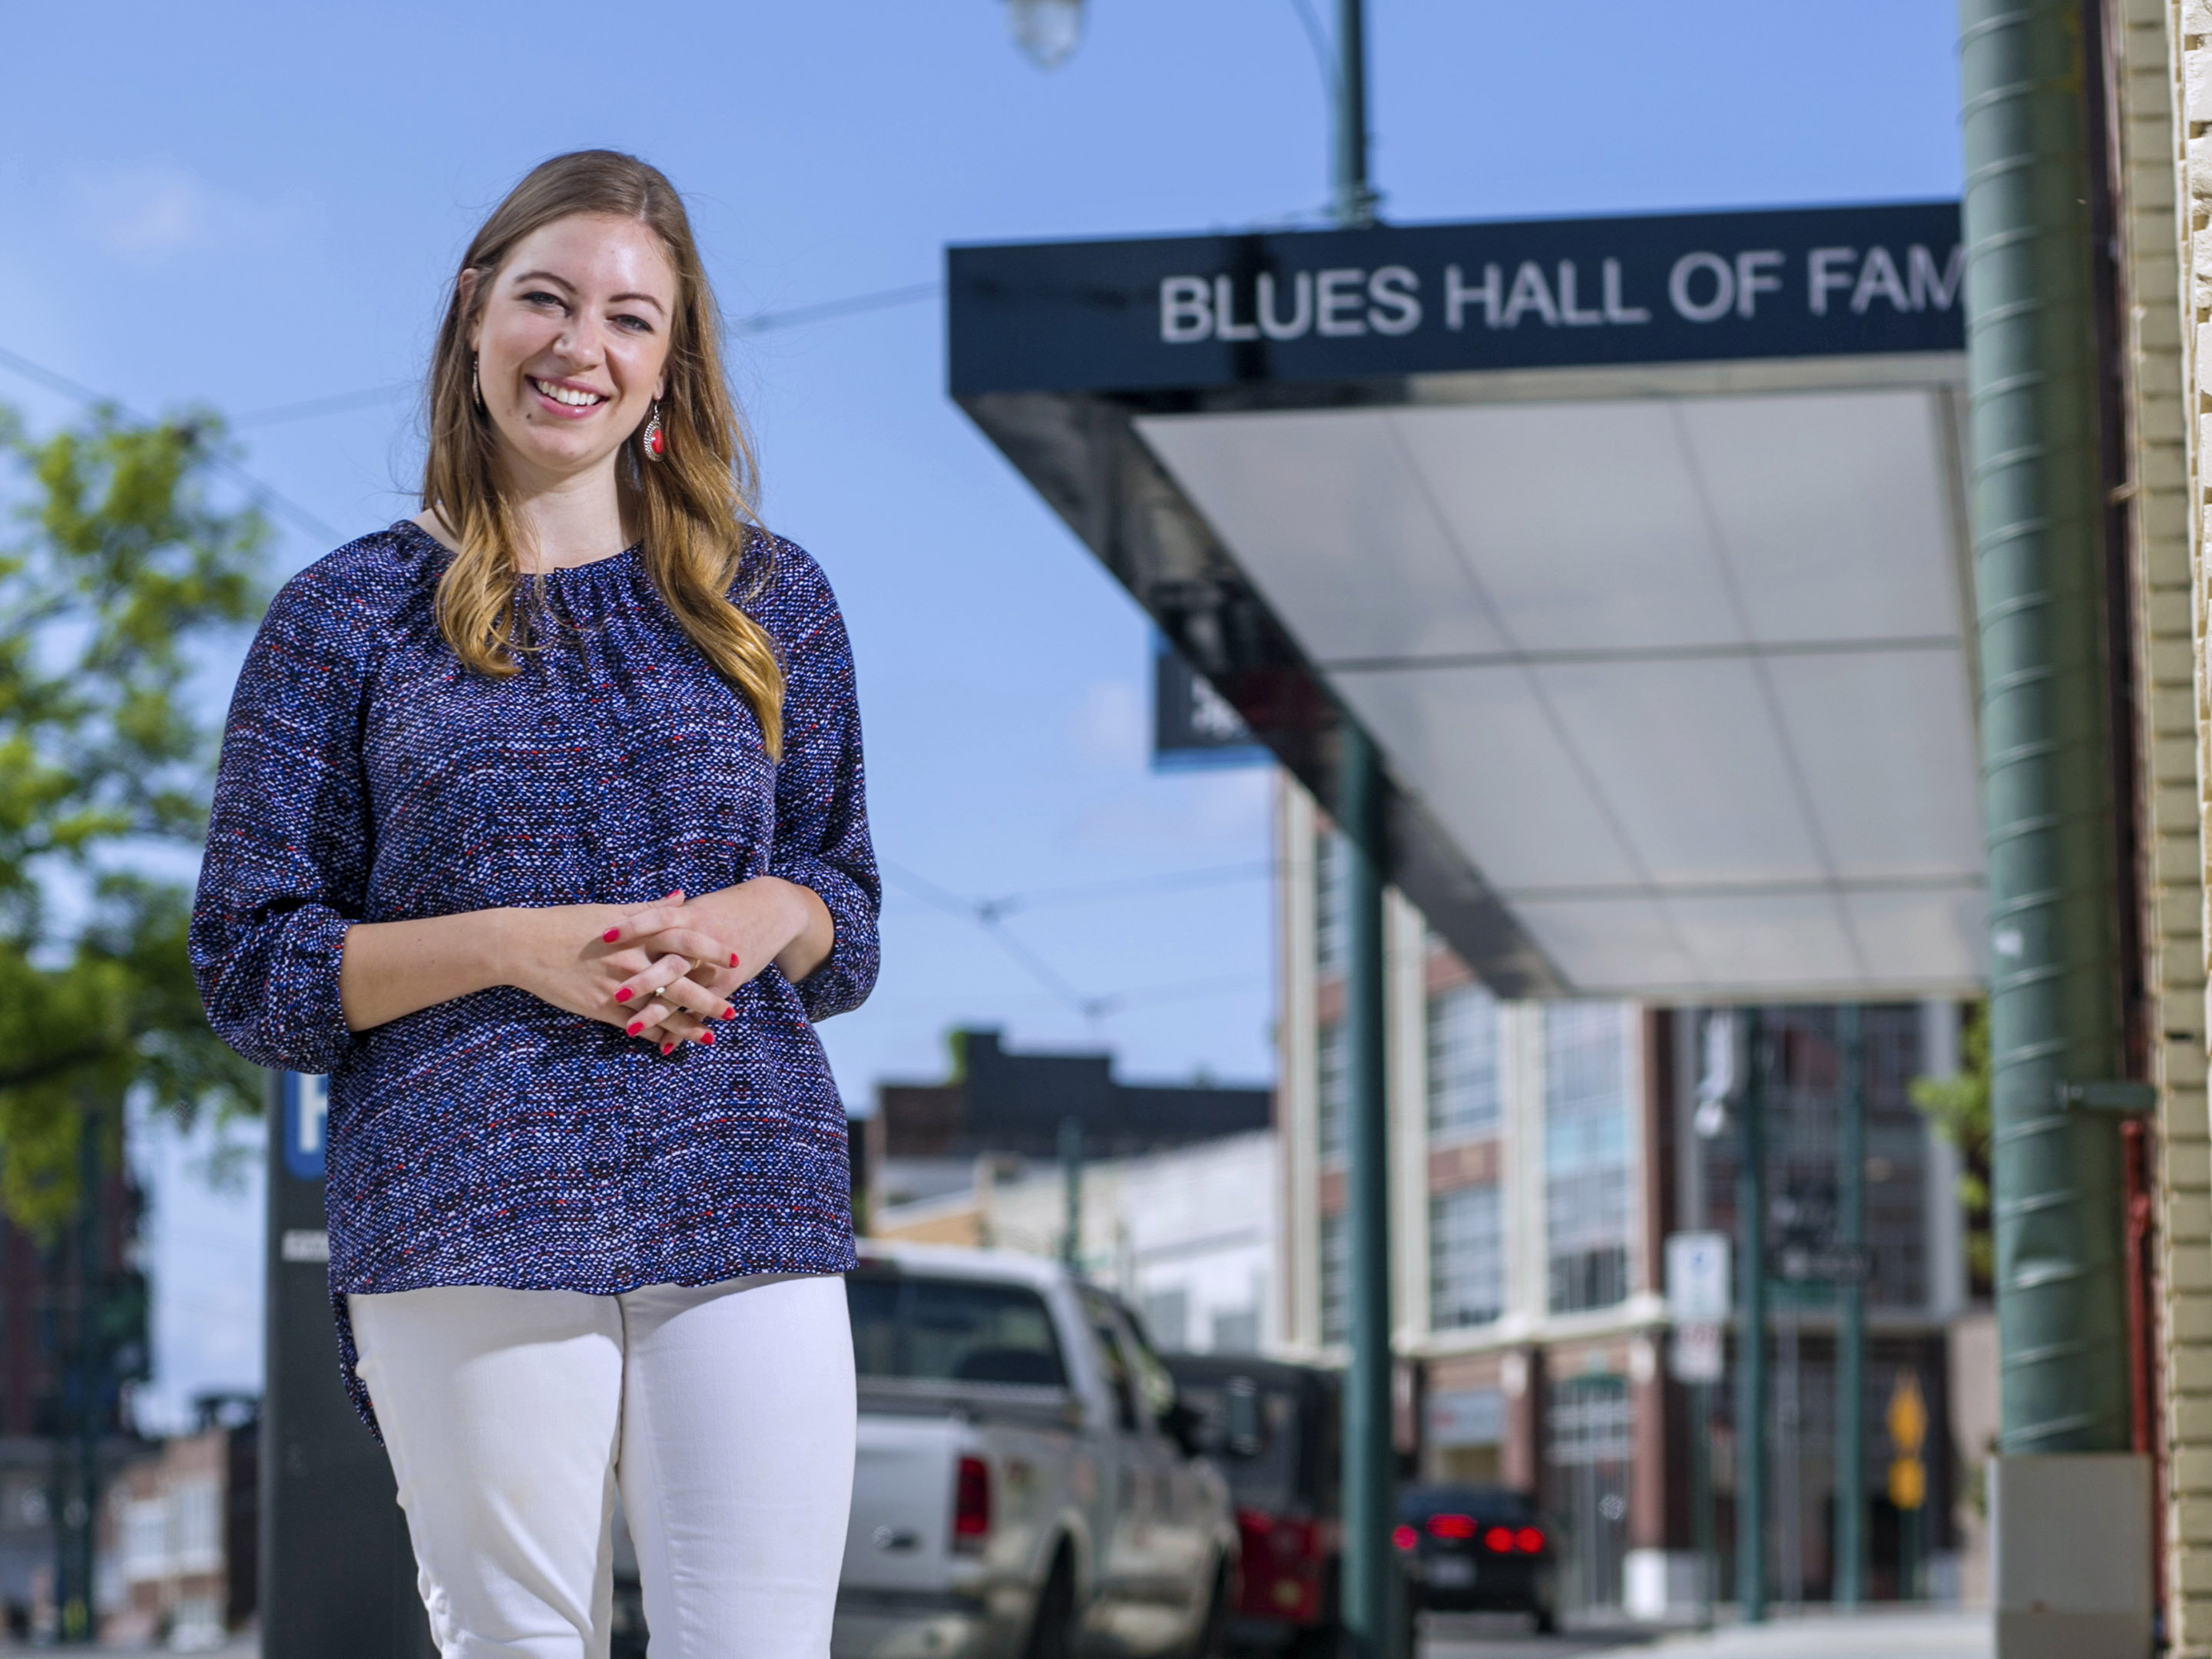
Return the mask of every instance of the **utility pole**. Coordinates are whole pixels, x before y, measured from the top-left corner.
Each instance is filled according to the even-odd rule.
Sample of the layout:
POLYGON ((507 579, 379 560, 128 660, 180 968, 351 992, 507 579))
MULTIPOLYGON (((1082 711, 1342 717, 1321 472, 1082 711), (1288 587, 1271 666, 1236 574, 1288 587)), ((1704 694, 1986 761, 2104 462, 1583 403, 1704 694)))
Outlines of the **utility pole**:
POLYGON ((1364 44, 1364 0, 1339 0, 1337 70, 1333 130, 1334 193, 1331 215, 1339 228, 1364 228, 1375 225, 1379 198, 1370 181, 1364 44))
POLYGON ((1767 1614, 1765 1568, 1767 1382, 1765 1341, 1767 1328, 1765 1241, 1766 1200, 1764 1098, 1767 1066, 1762 1012, 1753 1007, 1746 1011, 1747 1042, 1746 1080, 1741 1099, 1740 1149, 1735 1183, 1738 1239, 1739 1296, 1736 1409, 1736 1597, 1741 1617, 1745 1623, 1763 1623, 1767 1614))
POLYGON ((1064 1206, 1062 1261, 1072 1273, 1080 1273, 1082 1256, 1081 1234, 1082 1218, 1083 1136, 1080 1121, 1072 1115, 1062 1118, 1058 1128, 1058 1155, 1062 1175, 1064 1206))
MULTIPOLYGON (((1863 1409, 1865 1321, 1865 1280, 1854 1273, 1838 1284, 1835 1421, 1837 1484, 1835 1601, 1839 1608, 1856 1609, 1863 1597, 1865 1497, 1863 1480, 1863 1409)), ((1857 1004, 1846 1004, 1838 1012, 1840 1115, 1838 1179, 1839 1243, 1843 1255, 1855 1265, 1864 1243, 1864 1107, 1863 1011, 1857 1004)))
POLYGON ((1349 1361, 1344 1388, 1342 1618, 1344 1659, 1396 1659, 1405 1650, 1398 1571, 1390 1541, 1395 1504, 1389 1240, 1384 975, 1382 938, 1382 780, 1380 757, 1365 731, 1346 713, 1340 715, 1337 827, 1344 845, 1346 1073, 1346 1077, 1349 1361))
MULTIPOLYGON (((1350 1359, 1343 1393, 1343 1540, 1340 1605, 1343 1659, 1399 1659, 1408 1645, 1401 1586, 1390 1536, 1396 1516, 1391 1337, 1382 907, 1385 884, 1382 763, 1372 740, 1348 710, 1340 706, 1336 826, 1344 845, 1345 1021, 1348 1158, 1346 1174, 1350 1359)), ((1337 14, 1333 216, 1340 228, 1364 228, 1374 224, 1376 198, 1369 181, 1364 0, 1340 0, 1337 14)))

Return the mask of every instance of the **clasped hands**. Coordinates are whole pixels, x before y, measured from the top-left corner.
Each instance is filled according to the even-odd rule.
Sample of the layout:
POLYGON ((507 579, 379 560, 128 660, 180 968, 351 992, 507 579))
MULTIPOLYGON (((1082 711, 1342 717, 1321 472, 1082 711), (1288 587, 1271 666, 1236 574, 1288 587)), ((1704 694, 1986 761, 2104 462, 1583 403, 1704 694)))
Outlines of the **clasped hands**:
POLYGON ((783 955, 806 929, 807 911, 821 908, 819 900, 791 884, 769 877, 691 899, 680 890, 643 908, 583 905, 503 912, 510 927, 524 930, 514 959, 531 964, 518 978, 520 987, 559 1008, 613 1025, 668 1054, 685 1042, 712 1045, 715 1025, 733 1017, 732 998, 738 988, 783 955))

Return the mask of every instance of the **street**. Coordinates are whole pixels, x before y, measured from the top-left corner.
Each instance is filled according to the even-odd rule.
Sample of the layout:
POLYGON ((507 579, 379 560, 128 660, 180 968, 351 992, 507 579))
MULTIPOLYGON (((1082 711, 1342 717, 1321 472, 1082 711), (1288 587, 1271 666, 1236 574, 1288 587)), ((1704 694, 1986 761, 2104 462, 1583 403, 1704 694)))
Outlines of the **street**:
POLYGON ((1987 1659, 1992 1651, 1990 1618, 1984 1610, 1904 1611, 1875 1611, 1851 1619, 1828 1615, 1779 1619, 1759 1627, 1726 1626, 1704 1636, 1692 1633, 1655 1637, 1647 1630, 1618 1627, 1566 1631, 1549 1638, 1532 1636, 1522 1620, 1488 1617, 1430 1618, 1422 1625, 1421 1659, 1517 1659, 1596 1654, 1615 1650, 1642 1650, 1658 1659, 1854 1659, 1878 1654, 1884 1659, 1987 1659))

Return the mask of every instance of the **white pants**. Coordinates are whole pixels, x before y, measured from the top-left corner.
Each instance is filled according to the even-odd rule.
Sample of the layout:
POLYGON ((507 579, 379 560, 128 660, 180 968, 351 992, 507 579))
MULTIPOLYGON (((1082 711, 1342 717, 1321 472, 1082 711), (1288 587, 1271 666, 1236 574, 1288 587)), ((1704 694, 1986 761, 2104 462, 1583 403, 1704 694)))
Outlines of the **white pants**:
POLYGON ((442 1659, 598 1659, 608 1652, 611 1577, 611 1519, 617 1486, 635 1545, 653 1659, 826 1659, 850 1501, 856 1433, 854 1364, 843 1281, 830 1276, 763 1276, 692 1288, 659 1285, 616 1297, 485 1287, 435 1288, 349 1298, 360 1362, 390 1452, 420 1570, 420 1585, 442 1659))

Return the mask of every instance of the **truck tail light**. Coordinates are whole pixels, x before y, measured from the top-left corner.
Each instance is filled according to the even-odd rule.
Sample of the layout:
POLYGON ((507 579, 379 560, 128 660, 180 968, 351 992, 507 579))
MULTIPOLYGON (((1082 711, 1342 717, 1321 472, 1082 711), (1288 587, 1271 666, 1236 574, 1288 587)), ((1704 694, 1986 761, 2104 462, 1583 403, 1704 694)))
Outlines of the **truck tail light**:
POLYGON ((972 1456, 960 1457, 957 1471, 953 1529, 953 1549, 965 1553, 980 1552, 991 1528, 991 1492, 988 1465, 982 1459, 972 1456))
POLYGON ((1461 1514, 1440 1513, 1429 1516, 1426 1524, 1427 1530, 1431 1536, 1442 1540, 1472 1540, 1476 1536, 1477 1528, 1474 1517, 1461 1514))
POLYGON ((1545 1546, 1545 1537, 1540 1530, 1533 1527, 1523 1527, 1516 1533, 1516 1539, 1522 1552, 1533 1554, 1540 1553, 1545 1546))
POLYGON ((1310 1520, 1271 1515, 1258 1510, 1241 1509, 1237 1512, 1243 1555, 1238 1610, 1246 1616, 1310 1625, 1320 1617, 1322 1571, 1327 1559, 1328 1538, 1324 1528, 1310 1520))

